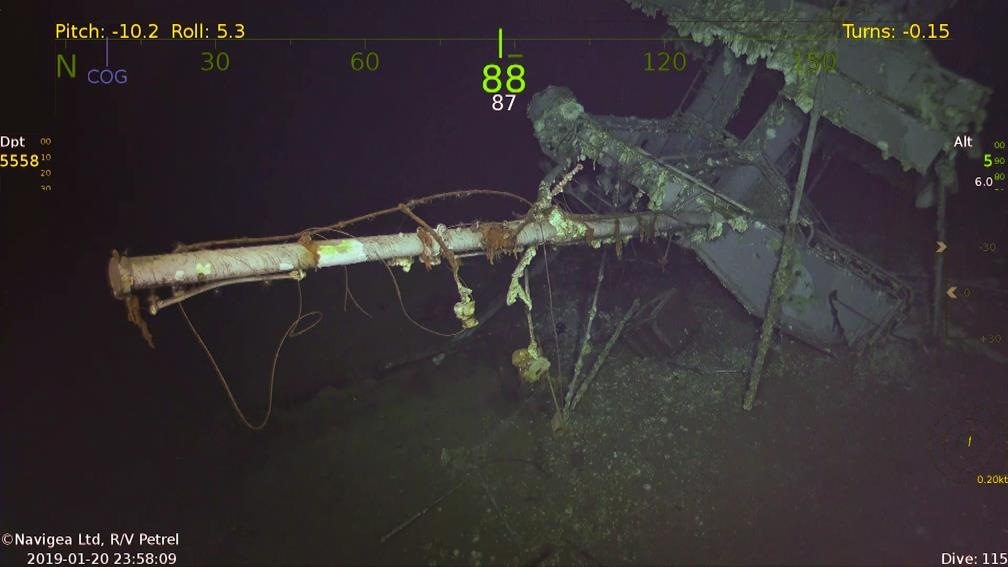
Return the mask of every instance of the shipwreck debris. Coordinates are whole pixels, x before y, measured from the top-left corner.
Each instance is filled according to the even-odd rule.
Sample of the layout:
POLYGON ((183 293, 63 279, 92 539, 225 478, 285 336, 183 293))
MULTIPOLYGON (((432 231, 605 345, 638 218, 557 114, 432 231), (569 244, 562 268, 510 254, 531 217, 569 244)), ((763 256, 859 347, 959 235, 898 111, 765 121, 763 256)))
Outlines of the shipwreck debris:
MULTIPOLYGON (((687 36, 706 47, 720 41, 733 54, 751 65, 762 59, 768 68, 783 73, 785 85, 782 94, 805 113, 811 111, 815 84, 821 76, 823 81, 820 108, 824 118, 877 147, 883 158, 894 157, 906 168, 925 174, 950 147, 950 140, 962 132, 978 130, 985 120, 985 108, 991 94, 990 89, 941 67, 922 42, 873 40, 835 42, 829 47, 833 69, 824 73, 811 73, 796 64, 795 53, 808 53, 808 38, 836 38, 842 31, 842 23, 850 18, 851 5, 839 5, 835 10, 825 9, 810 2, 723 2, 714 4, 700 0, 627 0, 630 5, 653 17, 662 14, 678 35, 687 36), (805 23, 795 35, 781 34, 782 20, 799 20, 805 23)), ((884 18, 870 3, 856 17, 867 21, 884 18)))
MULTIPOLYGON (((737 200, 733 195, 747 195, 741 189, 762 182, 785 197, 788 189, 774 163, 762 155, 752 156, 738 143, 725 143, 724 136, 692 138, 675 129, 689 130, 689 121, 674 117, 661 122, 599 117, 586 112, 568 88, 550 87, 534 95, 528 114, 544 152, 560 164, 585 159, 595 161, 600 172, 595 175, 600 191, 617 181, 647 195, 649 210, 665 212, 698 228, 679 244, 690 248, 753 315, 764 318, 773 275, 785 233, 774 213, 737 200), (701 139, 705 149, 716 148, 733 155, 736 171, 746 167, 757 174, 736 176, 720 171, 717 187, 704 180, 703 175, 686 172, 691 160, 685 157, 678 167, 639 144, 645 137, 656 152, 680 154, 682 146, 701 139), (657 130, 660 126, 669 129, 663 137, 657 130)), ((801 215, 797 222, 808 229, 807 237, 795 240, 795 275, 782 303, 781 330, 827 352, 841 345, 861 349, 889 331, 904 315, 911 297, 908 286, 814 227, 813 219, 801 215), (828 296, 834 290, 839 290, 842 305, 837 315, 846 331, 844 342, 837 342, 828 296)), ((790 146, 790 140, 775 140, 775 148, 784 153, 790 146)), ((780 105, 775 105, 767 113, 779 112, 780 105)), ((794 128, 790 131, 797 137, 802 129, 794 128)))
POLYGON ((673 288, 657 294, 642 305, 624 332, 624 343, 640 356, 657 356, 674 361, 691 342, 693 333, 697 332, 697 323, 687 302, 681 300, 681 290, 673 288))
MULTIPOLYGON (((313 241, 314 253, 298 242, 194 250, 147 256, 113 256, 109 262, 109 284, 114 296, 120 299, 138 291, 159 288, 181 288, 189 285, 282 273, 294 270, 310 270, 407 257, 420 257, 426 248, 418 234, 400 233, 313 241)), ((574 218, 597 238, 605 239, 614 235, 616 219, 620 221, 620 230, 623 234, 640 232, 643 221, 662 233, 687 228, 688 224, 667 214, 660 213, 643 213, 604 215, 562 215, 558 212, 544 220, 525 222, 520 220, 501 223, 511 230, 524 225, 516 235, 516 246, 523 248, 544 243, 559 245, 583 242, 585 233, 565 229, 569 218, 574 218)), ((445 244, 456 253, 483 250, 482 232, 472 226, 446 228, 442 237, 445 244)), ((440 254, 440 245, 434 241, 434 252, 440 254)))
MULTIPOLYGON (((792 278, 800 272, 794 270, 794 244, 798 228, 798 216, 804 191, 807 174, 818 123, 821 115, 817 106, 813 105, 803 150, 802 159, 789 216, 776 269, 774 273, 766 310, 755 355, 753 359, 749 380, 742 406, 746 410, 751 410, 755 401, 772 335, 777 323, 778 314, 784 294, 792 287, 792 278)), ((836 307, 833 302, 837 292, 833 290, 829 298, 831 313, 837 326, 839 326, 836 307)), ((845 332, 839 336, 845 336, 845 332)))

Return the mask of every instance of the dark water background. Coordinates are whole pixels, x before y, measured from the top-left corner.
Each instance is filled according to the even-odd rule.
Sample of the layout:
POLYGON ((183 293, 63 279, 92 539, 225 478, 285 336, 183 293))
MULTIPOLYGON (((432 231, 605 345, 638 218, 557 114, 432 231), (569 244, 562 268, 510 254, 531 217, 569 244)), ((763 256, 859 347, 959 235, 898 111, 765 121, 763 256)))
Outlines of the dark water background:
MULTIPOLYGON (((547 427, 551 403, 543 390, 529 396, 509 390, 510 352, 524 341, 521 312, 508 309, 475 344, 435 365, 423 362, 377 379, 374 366, 428 347, 433 340, 404 321, 385 269, 363 265, 349 271, 354 293, 375 318, 344 310, 342 272, 312 274, 303 284, 306 307, 327 314, 320 326, 286 345, 278 372, 277 418, 263 434, 238 428, 206 360, 174 309, 150 320, 158 350, 148 350, 107 291, 104 268, 112 248, 143 255, 169 250, 175 242, 294 232, 437 192, 490 187, 533 197, 543 159, 523 110, 529 95, 551 84, 570 86, 589 112, 661 117, 672 112, 693 75, 642 73, 642 53, 660 45, 625 42, 520 42, 529 82, 513 113, 492 113, 479 86, 481 66, 496 57, 493 42, 368 43, 382 58, 375 74, 351 73, 346 61, 362 44, 280 41, 227 44, 232 66, 226 74, 200 73, 200 55, 211 43, 112 43, 109 58, 130 70, 127 87, 100 89, 78 82, 55 85, 56 192, 1 191, 7 282, 2 297, 3 454, 0 458, 0 530, 25 532, 138 531, 182 532, 185 562, 357 563, 500 562, 931 563, 944 551, 972 553, 1005 551, 1008 486, 981 486, 933 461, 937 426, 974 419, 990 430, 990 473, 1008 474, 1005 368, 963 357, 935 364, 914 350, 826 362, 804 346, 784 341, 755 413, 740 412, 741 374, 684 374, 660 360, 638 359, 618 346, 572 431, 556 438, 547 427), (470 479, 441 505, 386 545, 377 539, 463 479, 470 479)), ((492 36, 500 24, 513 36, 658 36, 667 28, 618 1, 482 4, 464 2, 356 4, 299 3, 296 9, 235 3, 122 3, 106 9, 79 2, 18 20, 29 5, 3 7, 12 73, 51 85, 52 21, 245 21, 250 36, 492 36)), ((260 416, 273 347, 297 308, 293 285, 235 287, 191 302, 189 309, 248 412, 260 416)), ((605 310, 616 311, 629 292, 645 294, 672 284, 686 295, 702 330, 686 358, 708 369, 743 367, 757 325, 693 259, 675 252, 672 272, 656 271, 656 250, 641 244, 602 291, 605 310)), ((931 212, 912 209, 912 194, 894 191, 836 160, 814 199, 849 242, 878 261, 899 260, 909 272, 925 266, 931 244, 931 212)), ((933 49, 943 64, 996 89, 986 132, 1004 137, 997 44, 1000 2, 958 4, 949 15, 958 39, 933 49)), ((409 311, 439 330, 452 329, 450 276, 443 268, 427 275, 419 267, 400 278, 409 311)), ((963 241, 1005 238, 1004 201, 966 191, 950 201, 950 235, 963 241)), ((583 312, 594 278, 596 252, 562 251, 551 271, 558 308, 583 312)), ((446 222, 508 218, 523 211, 507 202, 481 200, 424 208, 423 217, 446 222)), ((463 271, 480 299, 492 297, 512 267, 472 260, 463 271)), ((7 84, 12 104, 2 112, 12 131, 38 128, 20 111, 48 95, 7 84)), ((1003 275, 1004 267, 964 253, 950 260, 950 273, 1003 275)), ((102 42, 55 44, 56 52, 76 52, 84 69, 104 59, 102 42)), ((993 302, 964 315, 1004 334, 1001 304, 993 302)), ((362 234, 410 229, 410 223, 395 215, 362 227, 362 234)))

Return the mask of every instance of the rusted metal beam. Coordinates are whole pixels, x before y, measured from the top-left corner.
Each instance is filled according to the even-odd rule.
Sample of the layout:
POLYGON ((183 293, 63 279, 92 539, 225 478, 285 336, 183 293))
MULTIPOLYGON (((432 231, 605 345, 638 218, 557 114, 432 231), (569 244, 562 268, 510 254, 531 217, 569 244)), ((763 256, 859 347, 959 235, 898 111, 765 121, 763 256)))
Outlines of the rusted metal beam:
MULTIPOLYGON (((425 254, 436 258, 441 250, 436 241, 427 246, 417 233, 393 234, 314 241, 307 244, 296 242, 265 245, 199 250, 146 256, 127 257, 114 254, 108 265, 109 284, 114 295, 120 298, 140 290, 192 285, 370 262, 413 258, 425 254)), ((589 232, 592 239, 609 239, 618 233, 621 237, 644 232, 662 233, 687 227, 686 223, 667 214, 646 212, 608 215, 567 216, 557 212, 526 224, 521 220, 501 223, 506 229, 516 231, 516 247, 522 248, 545 243, 563 245, 585 240, 589 232)), ((447 228, 440 226, 437 230, 446 244, 454 253, 483 250, 483 235, 478 226, 447 228)))

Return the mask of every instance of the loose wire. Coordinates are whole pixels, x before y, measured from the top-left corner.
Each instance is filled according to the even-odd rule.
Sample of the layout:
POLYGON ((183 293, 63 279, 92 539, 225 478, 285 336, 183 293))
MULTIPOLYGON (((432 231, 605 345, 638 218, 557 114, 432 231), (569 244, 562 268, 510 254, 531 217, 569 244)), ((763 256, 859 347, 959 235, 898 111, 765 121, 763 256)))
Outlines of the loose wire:
POLYGON ((312 329, 322 320, 323 314, 319 311, 314 311, 303 313, 303 299, 300 281, 297 281, 297 291, 298 303, 297 316, 288 327, 280 340, 274 353, 268 384, 268 389, 266 410, 262 419, 257 425, 250 422, 240 407, 228 383, 212 353, 202 337, 195 327, 181 302, 177 304, 184 319, 208 358, 226 394, 232 408, 243 425, 253 431, 260 431, 266 426, 270 418, 272 410, 275 386, 276 369, 280 353, 288 337, 297 337, 312 329), (310 317, 317 317, 312 323, 301 329, 297 329, 301 322, 310 317))

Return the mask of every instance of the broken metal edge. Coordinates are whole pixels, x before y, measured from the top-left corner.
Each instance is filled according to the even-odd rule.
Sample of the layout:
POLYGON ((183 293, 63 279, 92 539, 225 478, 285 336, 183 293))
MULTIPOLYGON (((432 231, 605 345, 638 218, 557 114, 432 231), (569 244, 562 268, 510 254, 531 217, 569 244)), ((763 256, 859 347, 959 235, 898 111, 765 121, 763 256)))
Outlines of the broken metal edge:
POLYGON ((130 257, 121 256, 117 250, 113 250, 108 265, 108 281, 114 298, 121 300, 130 295, 132 288, 132 278, 130 275, 131 271, 129 267, 130 257))

